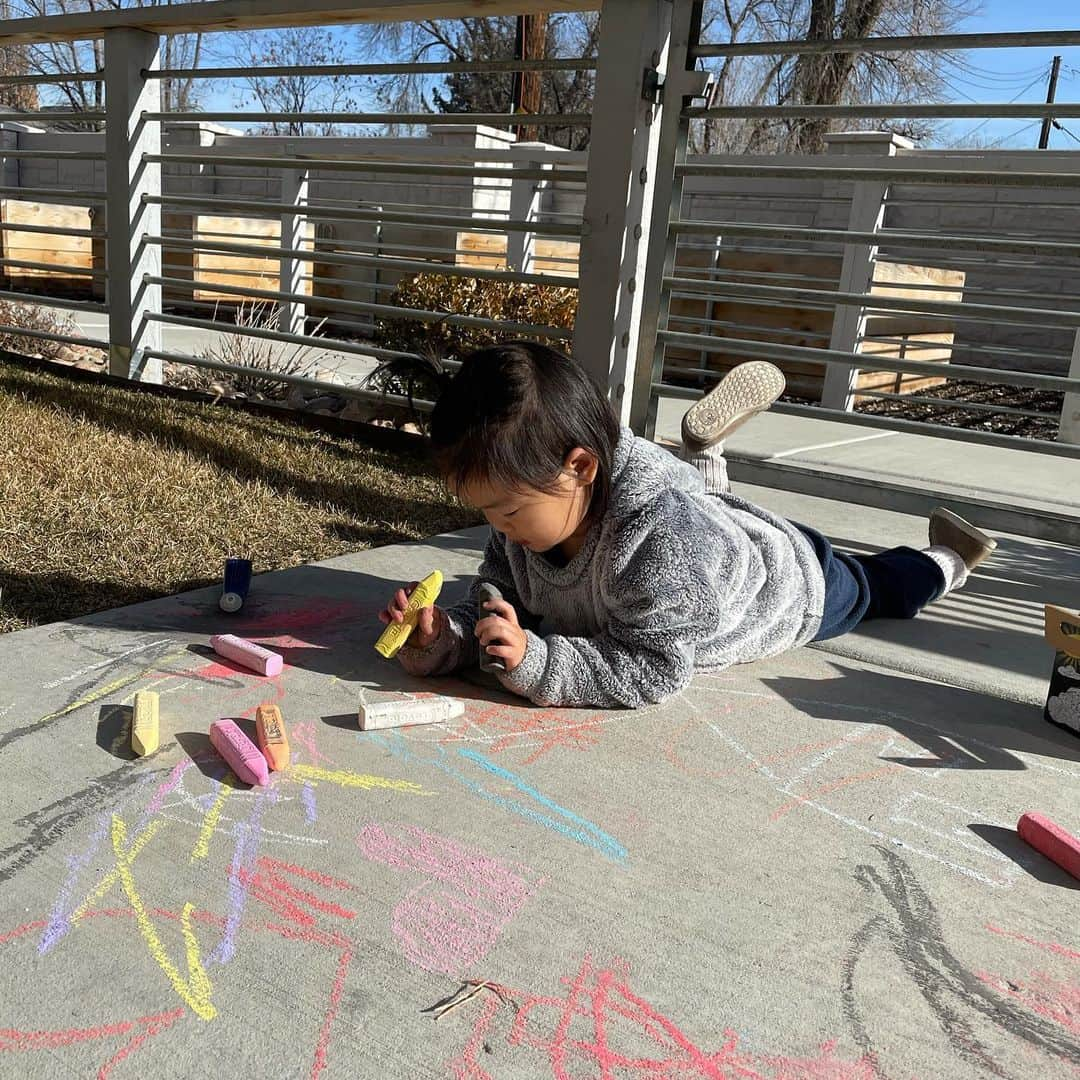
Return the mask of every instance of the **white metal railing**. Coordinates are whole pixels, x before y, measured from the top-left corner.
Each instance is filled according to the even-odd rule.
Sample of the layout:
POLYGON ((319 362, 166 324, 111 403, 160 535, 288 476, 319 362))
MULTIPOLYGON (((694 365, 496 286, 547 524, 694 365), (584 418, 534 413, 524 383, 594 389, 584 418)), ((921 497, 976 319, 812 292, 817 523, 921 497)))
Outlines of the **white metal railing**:
MULTIPOLYGON (((691 399, 718 370, 717 358, 763 357, 822 370, 821 406, 781 403, 780 411, 1071 457, 1080 456, 1080 288, 1056 287, 1050 300, 1038 292, 1052 269, 1065 281, 1080 256, 1080 231, 1064 234, 1056 207, 1080 207, 1080 155, 1032 155, 1031 159, 913 152, 898 139, 859 135, 859 152, 813 157, 692 157, 687 150, 691 125, 757 118, 772 120, 937 117, 1080 117, 1078 103, 941 103, 846 105, 708 105, 703 64, 716 57, 856 51, 900 52, 1076 44, 1080 32, 926 36, 855 41, 700 43, 701 4, 691 0, 560 0, 559 10, 601 8, 598 55, 547 60, 276 66, 261 74, 363 75, 596 70, 592 113, 532 115, 530 124, 591 127, 588 157, 499 135, 514 119, 500 115, 366 112, 175 112, 162 108, 162 79, 237 78, 247 68, 161 68, 161 36, 185 32, 474 14, 473 4, 432 0, 324 0, 303 10, 270 0, 218 1, 0 22, 7 42, 104 38, 104 71, 8 78, 2 82, 104 81, 104 111, 49 110, 47 118, 103 126, 50 149, 0 130, 0 158, 32 174, 37 162, 104 167, 104 183, 0 183, 0 196, 96 208, 90 228, 0 221, 0 237, 23 233, 88 240, 105 254, 88 268, 72 268, 53 258, 0 257, 3 271, 60 272, 107 289, 107 299, 62 299, 9 288, 0 297, 108 316, 109 370, 122 377, 158 382, 164 360, 224 371, 220 363, 163 346, 163 326, 233 334, 380 360, 404 355, 370 338, 374 322, 388 318, 565 342, 608 392, 622 419, 650 431, 661 396, 691 399), (1063 393, 1058 441, 1017 437, 855 412, 896 393, 859 381, 864 371, 1063 393), (579 308, 573 328, 392 303, 402 276, 427 272, 452 278, 577 289, 579 308), (211 146, 181 135, 219 121, 266 121, 274 118, 429 129, 427 139, 251 138, 210 132, 211 146), (258 328, 221 319, 222 306, 246 299, 273 307, 277 325, 258 328), (920 263, 946 274, 937 284, 879 278, 884 268, 920 263), (1005 192, 1024 192, 1027 225, 995 227, 1005 192), (952 226, 945 215, 929 224, 917 215, 932 207, 962 207, 983 225, 952 226), (757 220, 732 195, 741 183, 769 193, 757 220), (814 316, 797 334, 784 321, 797 309, 814 316), (922 335, 896 331, 897 319, 924 319, 922 335), (812 202, 815 213, 800 224, 789 219, 812 202), (220 260, 214 275, 199 271, 210 258, 220 260)), ((1038 419, 1037 408, 947 400, 919 392, 906 398, 925 407, 1038 419)), ((543 10, 550 0, 490 0, 487 15, 543 10)), ((362 398, 368 392, 291 375, 280 382, 362 398)), ((103 347, 104 340, 57 333, 56 339, 103 347)), ((9 111, 0 120, 27 122, 34 117, 9 111)))

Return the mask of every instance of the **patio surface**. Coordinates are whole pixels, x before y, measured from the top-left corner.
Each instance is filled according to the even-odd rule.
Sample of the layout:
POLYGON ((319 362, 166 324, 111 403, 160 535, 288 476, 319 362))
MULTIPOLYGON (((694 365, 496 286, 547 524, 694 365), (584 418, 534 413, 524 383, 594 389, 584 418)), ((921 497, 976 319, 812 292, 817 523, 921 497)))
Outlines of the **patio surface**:
MULTIPOLYGON (((1080 833, 1080 741, 1041 719, 1052 656, 1041 639, 1041 603, 1080 606, 1076 551, 1012 536, 966 591, 914 624, 878 624, 835 644, 696 679, 682 696, 638 713, 533 709, 476 678, 419 684, 374 654, 375 616, 393 584, 442 568, 451 601, 477 565, 480 532, 375 550, 257 578, 243 613, 223 616, 210 589, 0 638, 0 1072, 21 1077, 253 1076, 384 1078, 760 1078, 795 1080, 1076 1077, 1080 1051, 1080 885, 1020 842, 1013 829, 1021 812, 1035 808, 1080 833), (294 764, 262 790, 231 785, 205 734, 218 716, 249 718, 262 700, 278 700, 290 731, 294 764), (382 734, 357 731, 358 698, 434 689, 468 699, 461 721, 382 734), (286 655, 284 674, 267 681, 211 655, 208 636, 228 630, 266 642, 286 655), (142 688, 161 693, 162 747, 141 761, 126 751, 132 694, 142 688), (437 1021, 429 1010, 468 980, 490 983, 437 1021)), ((747 495, 863 549, 923 539, 925 523, 902 515, 744 487, 747 495)))

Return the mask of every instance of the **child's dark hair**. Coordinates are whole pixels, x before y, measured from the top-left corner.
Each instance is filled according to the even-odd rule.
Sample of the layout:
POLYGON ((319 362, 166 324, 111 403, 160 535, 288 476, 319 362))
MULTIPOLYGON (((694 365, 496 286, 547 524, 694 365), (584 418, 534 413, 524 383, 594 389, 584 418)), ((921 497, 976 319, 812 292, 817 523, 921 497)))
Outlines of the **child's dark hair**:
POLYGON ((495 483, 513 490, 528 488, 547 491, 554 489, 569 452, 579 446, 594 455, 599 465, 591 493, 588 515, 594 522, 605 513, 610 497, 614 452, 621 428, 611 406, 583 368, 573 360, 546 345, 522 341, 485 348, 469 355, 441 393, 431 417, 430 434, 436 461, 447 482, 455 488, 477 480, 495 483))

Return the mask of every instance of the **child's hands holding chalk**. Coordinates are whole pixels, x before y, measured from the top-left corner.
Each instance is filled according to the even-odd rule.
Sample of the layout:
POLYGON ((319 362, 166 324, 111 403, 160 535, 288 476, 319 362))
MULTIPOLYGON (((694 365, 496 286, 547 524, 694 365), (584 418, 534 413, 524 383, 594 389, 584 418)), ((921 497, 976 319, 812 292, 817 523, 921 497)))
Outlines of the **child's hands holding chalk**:
POLYGON ((514 607, 503 599, 486 601, 482 607, 491 613, 477 623, 475 632, 480 641, 481 648, 488 656, 502 658, 505 663, 507 671, 513 671, 522 663, 527 647, 527 638, 524 630, 520 627, 514 607))
MULTIPOLYGON (((445 615, 439 607, 433 605, 421 609, 418 613, 415 628, 407 644, 415 648, 426 648, 437 640, 445 623, 445 615)), ((414 581, 407 586, 398 590, 384 611, 379 612, 379 619, 385 625, 404 622, 406 609, 411 595, 419 583, 414 581)))

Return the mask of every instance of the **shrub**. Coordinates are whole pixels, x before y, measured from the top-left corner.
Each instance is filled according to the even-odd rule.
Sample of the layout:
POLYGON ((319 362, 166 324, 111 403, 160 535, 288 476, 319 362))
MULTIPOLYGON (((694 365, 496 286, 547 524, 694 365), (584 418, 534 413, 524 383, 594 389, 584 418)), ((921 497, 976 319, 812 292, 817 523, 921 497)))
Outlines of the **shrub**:
MULTIPOLYGON (((200 358, 267 371, 267 377, 186 367, 170 371, 169 384, 200 390, 224 389, 226 394, 240 394, 277 401, 284 401, 291 390, 289 385, 273 378, 272 373, 315 378, 316 364, 310 347, 224 332, 216 343, 203 349, 200 358)), ((275 303, 244 301, 237 307, 235 322, 236 327, 273 331, 278 329, 280 311, 275 303)), ((317 334, 322 326, 321 322, 312 333, 317 334)))
MULTIPOLYGON (((479 317, 572 330, 577 310, 577 292, 572 288, 447 275, 427 272, 410 275, 400 281, 388 301, 396 306, 479 317)), ((378 343, 387 348, 411 352, 427 357, 458 359, 475 350, 504 340, 530 338, 547 341, 539 336, 470 327, 386 317, 377 320, 378 343)))
POLYGON ((37 355, 50 360, 68 359, 72 349, 68 343, 25 336, 8 327, 18 327, 51 333, 77 336, 77 328, 69 315, 57 313, 54 309, 0 299, 0 349, 21 355, 37 355))

